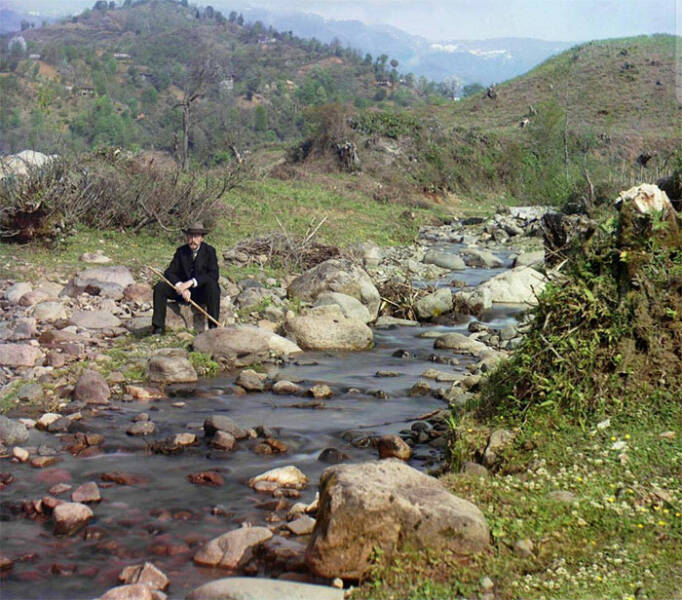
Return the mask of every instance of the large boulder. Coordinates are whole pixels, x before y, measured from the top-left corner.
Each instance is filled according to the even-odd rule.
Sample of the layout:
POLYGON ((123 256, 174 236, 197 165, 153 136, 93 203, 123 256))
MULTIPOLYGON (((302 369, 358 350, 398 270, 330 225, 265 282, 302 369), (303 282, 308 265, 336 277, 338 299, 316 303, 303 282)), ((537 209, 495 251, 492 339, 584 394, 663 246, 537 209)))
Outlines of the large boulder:
POLYGON ((121 266, 108 266, 106 267, 95 267, 83 270, 74 277, 67 285, 62 292, 63 295, 72 296, 76 296, 82 293, 87 292, 93 295, 98 295, 118 299, 123 298, 123 291, 130 285, 135 283, 134 279, 127 267, 121 266))
POLYGON ((29 292, 33 289, 31 283, 25 282, 17 282, 11 286, 4 292, 4 296, 9 302, 14 303, 18 303, 23 295, 29 292))
POLYGON ((435 292, 422 297, 415 304, 415 309, 419 319, 430 319, 452 311, 453 309, 453 300, 450 288, 445 287, 439 289, 435 292))
POLYGON ((434 343, 434 347, 438 349, 449 349, 459 353, 471 354, 477 356, 487 353, 490 349, 483 343, 456 332, 449 332, 437 338, 434 343))
POLYGON ((273 355, 278 357, 301 352, 301 348, 289 340, 278 335, 267 329, 248 326, 233 326, 229 327, 211 329, 197 336, 193 342, 194 350, 210 355, 213 359, 227 369, 241 368, 268 358, 273 355))
POLYGON ((403 546, 415 549, 451 550, 463 556, 485 550, 489 543, 489 530, 484 516, 474 504, 450 494, 439 481, 393 458, 377 462, 333 466, 326 469, 320 478, 320 498, 316 525, 306 552, 306 561, 311 570, 319 576, 358 579, 367 574, 371 567, 371 556, 377 548, 388 556, 403 546))
POLYGON ((314 267, 292 281, 288 288, 288 297, 314 302, 322 292, 338 292, 355 298, 364 304, 369 311, 372 320, 377 319, 380 302, 380 295, 371 278, 363 269, 346 259, 330 259, 314 267))
POLYGON ((5 177, 14 176, 26 176, 34 169, 42 167, 56 157, 56 155, 46 155, 40 152, 29 150, 25 150, 15 154, 0 158, 0 181, 5 177))
POLYGON ((61 302, 51 301, 46 301, 34 305, 30 312, 38 321, 45 322, 52 322, 68 318, 65 306, 61 302))
POLYGON ((373 344, 373 336, 372 331, 363 321, 347 318, 338 305, 325 305, 312 308, 302 315, 289 317, 285 323, 285 328, 288 334, 295 339, 298 345, 305 350, 335 350, 356 351, 368 349, 373 344))
POLYGON ((248 577, 230 577, 212 581, 202 585, 194 590, 187 596, 187 600, 326 600, 344 600, 344 590, 326 586, 309 584, 290 581, 248 577))
POLYGON ((492 303, 537 305, 539 296, 547 285, 547 278, 537 271, 529 267, 517 267, 508 271, 503 272, 478 286, 480 290, 490 290, 492 303))

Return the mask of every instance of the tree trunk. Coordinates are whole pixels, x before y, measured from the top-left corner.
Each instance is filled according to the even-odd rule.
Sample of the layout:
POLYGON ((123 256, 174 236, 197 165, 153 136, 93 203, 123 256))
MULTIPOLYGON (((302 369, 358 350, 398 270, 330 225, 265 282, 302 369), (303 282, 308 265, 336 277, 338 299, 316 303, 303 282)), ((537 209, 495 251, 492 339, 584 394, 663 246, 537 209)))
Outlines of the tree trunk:
POLYGON ((191 113, 191 102, 188 98, 183 104, 183 138, 182 161, 182 170, 187 172, 189 165, 189 137, 191 113))

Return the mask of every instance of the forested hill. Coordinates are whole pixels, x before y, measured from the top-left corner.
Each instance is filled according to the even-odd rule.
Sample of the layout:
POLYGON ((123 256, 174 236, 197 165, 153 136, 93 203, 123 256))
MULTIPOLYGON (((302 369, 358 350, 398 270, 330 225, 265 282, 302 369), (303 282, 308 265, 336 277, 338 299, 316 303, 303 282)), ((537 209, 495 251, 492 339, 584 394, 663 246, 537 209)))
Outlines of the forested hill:
POLYGON ((242 149, 272 141, 281 141, 299 137, 305 128, 305 107, 334 102, 350 102, 365 108, 388 97, 404 107, 437 90, 434 84, 399 75, 397 62, 384 55, 375 58, 338 45, 297 38, 289 32, 278 32, 259 23, 245 23, 242 16, 233 12, 226 16, 208 6, 203 9, 172 0, 145 0, 112 8, 104 1, 68 21, 22 32, 22 40, 10 35, 3 37, 0 58, 0 152, 7 153, 30 147, 49 152, 67 148, 82 150, 104 145, 155 147, 172 151, 182 133, 182 102, 193 97, 191 137, 192 155, 202 162, 222 159, 215 154, 234 144, 242 149))

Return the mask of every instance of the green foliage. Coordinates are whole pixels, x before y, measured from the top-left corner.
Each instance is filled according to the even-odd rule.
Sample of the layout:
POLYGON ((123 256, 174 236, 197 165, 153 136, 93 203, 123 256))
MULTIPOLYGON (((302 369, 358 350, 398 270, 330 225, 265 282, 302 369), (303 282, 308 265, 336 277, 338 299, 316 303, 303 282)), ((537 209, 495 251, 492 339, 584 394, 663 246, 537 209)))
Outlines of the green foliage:
POLYGON ((674 221, 663 223, 659 230, 655 220, 634 216, 638 226, 631 228, 628 215, 621 214, 619 226, 614 218, 603 225, 584 248, 577 247, 567 270, 567 280, 548 287, 534 312, 533 327, 511 359, 491 375, 483 396, 482 413, 512 415, 538 409, 560 410, 579 422, 593 414, 617 414, 643 402, 682 389, 679 349, 682 343, 682 323, 676 309, 682 304, 682 237, 674 221), (650 223, 641 228, 642 219, 650 223))
POLYGON ((380 135, 392 138, 397 138, 403 135, 416 135, 421 128, 421 124, 413 114, 406 111, 365 111, 355 117, 351 125, 355 129, 367 135, 380 135))

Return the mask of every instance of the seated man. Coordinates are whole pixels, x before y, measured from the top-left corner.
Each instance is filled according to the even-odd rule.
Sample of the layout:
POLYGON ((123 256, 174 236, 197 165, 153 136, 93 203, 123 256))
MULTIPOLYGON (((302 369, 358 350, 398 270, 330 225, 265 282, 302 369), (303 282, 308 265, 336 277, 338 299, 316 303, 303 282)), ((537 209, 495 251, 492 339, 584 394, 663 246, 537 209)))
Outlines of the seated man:
MULTIPOLYGON (((183 300, 187 302, 191 299, 198 304, 205 304, 207 313, 217 321, 219 316, 220 299, 218 263, 215 248, 203 242, 204 236, 208 232, 201 223, 196 223, 184 230, 187 243, 177 249, 169 266, 163 274, 175 287, 162 280, 154 286, 152 329, 153 333, 164 333, 167 304, 168 299, 183 300)), ((216 327, 216 324, 209 320, 209 327, 216 327)))

